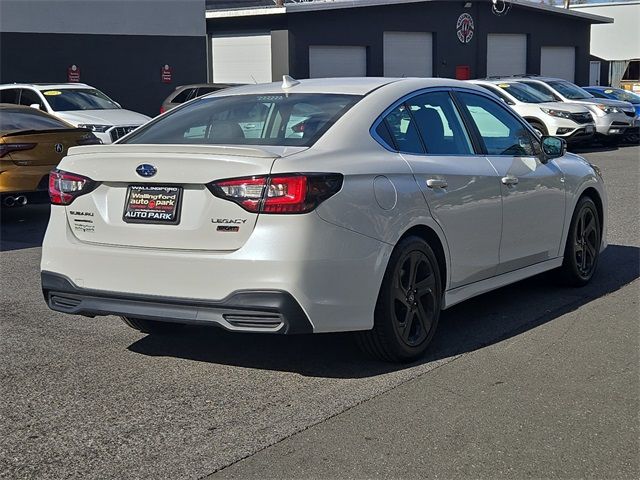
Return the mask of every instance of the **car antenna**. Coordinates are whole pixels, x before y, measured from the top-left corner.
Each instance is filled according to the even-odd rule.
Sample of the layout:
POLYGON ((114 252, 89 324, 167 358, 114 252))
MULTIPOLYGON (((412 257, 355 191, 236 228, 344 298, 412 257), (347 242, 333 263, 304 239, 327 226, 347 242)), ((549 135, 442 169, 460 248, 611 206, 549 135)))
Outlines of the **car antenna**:
POLYGON ((250 76, 254 82, 254 84, 258 84, 258 83, 254 76, 250 74, 250 76))
POLYGON ((288 75, 283 75, 282 89, 288 89, 300 84, 300 81, 296 80, 290 76, 288 75))

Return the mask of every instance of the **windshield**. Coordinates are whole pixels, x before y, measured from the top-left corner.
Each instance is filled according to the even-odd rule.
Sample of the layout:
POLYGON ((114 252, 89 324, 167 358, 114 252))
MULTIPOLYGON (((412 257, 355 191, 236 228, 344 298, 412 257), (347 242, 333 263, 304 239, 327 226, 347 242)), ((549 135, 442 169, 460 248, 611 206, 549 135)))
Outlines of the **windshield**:
POLYGON ((193 101, 175 109, 136 131, 122 143, 131 144, 200 144, 310 146, 342 115, 361 98, 360 96, 336 94, 282 94, 240 95, 203 98, 193 101))
POLYGON ((28 112, 6 110, 2 109, 0 117, 0 130, 4 131, 23 130, 38 130, 61 129, 66 129, 71 128, 69 125, 57 119, 44 115, 40 115, 36 110, 34 113, 28 112))
POLYGON ((497 85, 506 91, 518 100, 527 103, 536 103, 551 102, 555 101, 554 97, 538 91, 525 84, 519 83, 502 83, 497 85))
POLYGON ((103 93, 96 89, 73 89, 60 89, 44 90, 42 92, 50 106, 55 111, 97 110, 114 109, 122 108, 103 93))
POLYGON ((566 98, 574 100, 594 98, 592 94, 581 88, 569 82, 563 81, 549 81, 548 84, 566 98))
POLYGON ((613 96, 616 100, 626 101, 635 104, 640 104, 640 95, 635 94, 635 93, 620 89, 607 89, 603 93, 613 96))

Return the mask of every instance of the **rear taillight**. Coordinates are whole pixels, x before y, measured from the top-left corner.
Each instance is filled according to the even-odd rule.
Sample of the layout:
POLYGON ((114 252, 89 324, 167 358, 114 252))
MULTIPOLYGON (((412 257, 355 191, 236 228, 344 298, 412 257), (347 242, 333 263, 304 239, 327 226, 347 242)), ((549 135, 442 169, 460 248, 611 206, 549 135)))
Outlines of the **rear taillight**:
POLYGON ((92 145, 103 144, 102 140, 98 138, 95 135, 91 134, 90 135, 84 136, 79 139, 76 141, 77 145, 83 146, 86 145, 92 145))
POLYGON ((33 149, 37 144, 35 143, 5 143, 0 145, 0 158, 1 158, 10 153, 16 151, 20 151, 33 149))
POLYGON ((307 213, 316 208, 320 203, 329 198, 339 191, 342 186, 343 178, 341 174, 326 174, 290 174, 229 179, 211 182, 207 186, 214 195, 220 198, 235 202, 246 210, 255 213, 290 214, 307 213))
POLYGON ((162 106, 160 108, 160 112, 158 113, 162 114, 165 113, 165 109, 164 106, 162 106))
POLYGON ((53 170, 49 176, 49 194, 52 204, 57 205, 70 205, 76 197, 90 192, 95 189, 98 183, 86 177, 79 175, 58 170, 53 170))

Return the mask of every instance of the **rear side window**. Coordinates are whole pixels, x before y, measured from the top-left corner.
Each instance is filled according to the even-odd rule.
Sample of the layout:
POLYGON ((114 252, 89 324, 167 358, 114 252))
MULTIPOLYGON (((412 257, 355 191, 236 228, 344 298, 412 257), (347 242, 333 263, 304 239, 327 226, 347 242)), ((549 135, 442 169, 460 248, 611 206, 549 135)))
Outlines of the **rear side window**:
POLYGON ((0 103, 18 104, 18 97, 19 89, 10 88, 8 89, 0 90, 0 103))
POLYGON ((385 123, 390 135, 393 137, 393 143, 398 151, 406 153, 421 154, 425 153, 414 118, 413 118, 409 109, 404 103, 390 112, 383 121, 385 123))
POLYGON ((122 143, 133 144, 209 144, 256 145, 310 146, 353 105, 359 100, 362 96, 335 94, 290 94, 278 93, 262 95, 238 95, 198 99, 182 107, 173 110, 144 127, 138 129, 122 143))
POLYGON ((190 97, 194 90, 194 89, 191 88, 187 88, 182 91, 170 100, 170 103, 183 103, 187 101, 190 97))
POLYGON ((461 92, 457 94, 464 104, 476 127, 481 136, 489 155, 528 156, 533 156, 539 153, 538 143, 522 122, 517 119, 498 103, 483 96, 461 92))
POLYGON ((222 88, 214 87, 199 87, 197 90, 196 96, 200 96, 217 91, 221 89, 222 88))
POLYGON ((448 92, 433 92, 412 97, 407 103, 425 146, 427 154, 466 155, 472 154, 473 150, 471 142, 456 108, 448 92))
POLYGON ((40 114, 35 109, 32 113, 28 111, 12 111, 2 109, 0 117, 0 130, 5 131, 35 130, 50 129, 65 129, 70 128, 67 124, 63 123, 56 119, 40 114))

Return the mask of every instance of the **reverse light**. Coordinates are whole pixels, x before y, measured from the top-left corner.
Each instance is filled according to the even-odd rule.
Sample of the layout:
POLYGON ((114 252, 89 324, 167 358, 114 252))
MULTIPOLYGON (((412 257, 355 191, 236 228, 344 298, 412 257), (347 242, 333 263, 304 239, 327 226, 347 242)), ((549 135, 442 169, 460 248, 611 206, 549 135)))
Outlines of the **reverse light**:
POLYGON ((49 174, 49 194, 52 204, 57 205, 68 205, 72 203, 75 198, 90 192, 97 187, 98 183, 87 177, 55 169, 49 174))
POLYGON ((112 127, 112 125, 108 125, 88 124, 80 124, 79 123, 78 128, 85 128, 93 132, 98 132, 103 133, 105 132, 112 127))
POLYGON ((342 186, 343 178, 341 174, 315 174, 295 174, 271 175, 222 180, 211 182, 207 186, 215 196, 236 203, 249 212, 258 213, 283 214, 297 214, 310 212, 325 200, 329 198, 339 191, 342 186))
POLYGON ((556 117, 562 118, 571 119, 571 113, 567 111, 552 109, 545 108, 541 108, 542 111, 551 116, 556 117))
POLYGON ((35 143, 4 143, 0 145, 0 158, 1 158, 10 153, 16 151, 21 151, 33 149, 37 144, 35 143))

